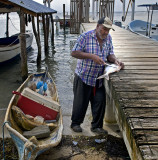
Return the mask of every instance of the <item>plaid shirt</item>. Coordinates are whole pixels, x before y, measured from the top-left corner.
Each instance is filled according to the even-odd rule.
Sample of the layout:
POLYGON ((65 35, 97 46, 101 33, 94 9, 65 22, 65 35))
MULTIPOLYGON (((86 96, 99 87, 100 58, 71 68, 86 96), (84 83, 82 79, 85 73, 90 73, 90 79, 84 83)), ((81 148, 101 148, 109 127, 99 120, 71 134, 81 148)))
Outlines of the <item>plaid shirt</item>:
MULTIPOLYGON (((112 39, 110 34, 104 39, 102 47, 102 51, 101 49, 98 41, 96 35, 96 30, 92 30, 90 31, 89 31, 80 35, 77 41, 72 50, 73 51, 80 51, 88 53, 95 54, 102 58, 105 61, 107 61, 107 56, 111 54, 114 54, 113 49, 112 39)), ((95 63, 93 60, 89 59, 78 59, 77 62, 77 66, 75 72, 82 80, 85 84, 95 87, 96 85, 96 81, 98 76, 102 75, 104 72, 104 65, 100 65, 95 63)), ((99 80, 99 87, 101 87, 103 83, 103 79, 99 80)))

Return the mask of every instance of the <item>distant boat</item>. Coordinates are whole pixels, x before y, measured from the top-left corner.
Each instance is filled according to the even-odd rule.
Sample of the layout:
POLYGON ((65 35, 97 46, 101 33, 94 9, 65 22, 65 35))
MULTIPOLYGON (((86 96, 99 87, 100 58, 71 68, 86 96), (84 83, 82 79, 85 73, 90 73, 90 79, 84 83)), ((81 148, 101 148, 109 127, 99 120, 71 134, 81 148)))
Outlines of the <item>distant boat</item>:
MULTIPOLYGON (((11 99, 6 112, 5 118, 4 122, 10 122, 5 125, 18 150, 19 160, 27 160, 36 159, 36 157, 44 152, 49 149, 56 146, 60 143, 62 136, 63 126, 61 108, 59 102, 57 90, 54 82, 48 72, 39 73, 30 75, 26 80, 17 90, 18 91, 13 91, 14 95, 11 99), (47 85, 47 89, 39 94, 39 88, 37 89, 38 84, 41 84, 41 82, 45 82, 47 85)), ((40 88, 44 88, 41 85, 40 88)))
POLYGON ((152 20, 153 12, 154 10, 158 10, 158 6, 157 3, 155 4, 145 4, 137 6, 139 7, 147 7, 148 17, 147 21, 138 20, 134 20, 129 23, 128 28, 130 31, 136 33, 147 37, 155 40, 158 41, 158 24, 152 24, 152 20))
MULTIPOLYGON (((18 39, 19 34, 15 34, 15 35, 9 37, 1 38, 0 39, 0 64, 2 64, 12 60, 16 57, 20 55, 21 49, 20 42, 19 37, 18 39)), ((33 34, 28 32, 26 32, 26 48, 28 51, 31 47, 33 39, 33 34)))
POLYGON ((151 24, 150 32, 150 36, 149 33, 148 29, 149 23, 141 20, 134 20, 130 22, 129 26, 129 30, 132 32, 145 36, 149 37, 158 41, 158 25, 151 24))

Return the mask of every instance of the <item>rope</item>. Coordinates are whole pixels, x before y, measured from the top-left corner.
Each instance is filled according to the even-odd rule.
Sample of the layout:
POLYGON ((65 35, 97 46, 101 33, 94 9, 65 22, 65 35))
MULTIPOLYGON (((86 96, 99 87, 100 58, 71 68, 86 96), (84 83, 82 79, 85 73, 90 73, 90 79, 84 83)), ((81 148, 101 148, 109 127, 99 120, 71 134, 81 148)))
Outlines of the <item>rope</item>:
POLYGON ((24 147, 24 158, 25 160, 27 156, 28 158, 28 153, 33 151, 36 145, 34 144, 32 143, 34 142, 32 142, 28 140, 28 141, 25 142, 24 147), (25 151, 26 147, 28 151, 26 153, 25 151))
POLYGON ((10 126, 10 123, 7 121, 3 123, 3 130, 2 128, 3 134, 3 159, 5 160, 5 152, 4 139, 4 127, 7 122, 10 126))
POLYGON ((14 45, 14 41, 15 42, 20 38, 18 38, 13 41, 13 42, 6 46, 1 46, 4 47, 8 47, 12 45, 13 43, 14 45))
POLYGON ((1 46, 4 47, 8 47, 12 45, 12 43, 13 45, 15 41, 16 42, 19 38, 19 37, 24 35, 28 35, 28 33, 20 33, 18 37, 17 36, 17 40, 16 38, 13 42, 6 46, 1 46))
POLYGON ((11 22, 14 28, 18 31, 20 31, 20 30, 16 28, 11 19, 9 17, 9 19, 11 22))

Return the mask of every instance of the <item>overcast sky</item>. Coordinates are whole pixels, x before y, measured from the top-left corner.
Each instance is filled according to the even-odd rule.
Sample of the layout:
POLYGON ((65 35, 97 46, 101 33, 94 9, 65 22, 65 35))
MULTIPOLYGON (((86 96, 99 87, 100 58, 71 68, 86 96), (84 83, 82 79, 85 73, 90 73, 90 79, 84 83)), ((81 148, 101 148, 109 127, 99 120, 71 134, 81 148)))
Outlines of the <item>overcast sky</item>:
MULTIPOLYGON (((57 10, 57 12, 62 12, 63 8, 63 4, 65 4, 66 10, 66 12, 69 12, 70 10, 70 0, 53 0, 51 3, 51 8, 55 10, 57 10)), ((142 7, 137 7, 137 5, 144 4, 150 4, 155 3, 157 2, 158 4, 158 0, 135 0, 136 2, 136 6, 135 4, 136 8, 135 7, 136 11, 141 10, 146 11, 146 8, 142 7)), ((115 11, 122 11, 122 4, 120 0, 115 0, 115 11)), ((43 3, 43 0, 33 0, 36 1, 39 3, 43 3)), ((126 0, 126 8, 127 8, 129 0, 126 0)), ((131 4, 129 10, 130 11, 131 9, 131 4)), ((89 1, 92 2, 92 0, 89 1)), ((90 12, 92 12, 91 9, 90 12)))

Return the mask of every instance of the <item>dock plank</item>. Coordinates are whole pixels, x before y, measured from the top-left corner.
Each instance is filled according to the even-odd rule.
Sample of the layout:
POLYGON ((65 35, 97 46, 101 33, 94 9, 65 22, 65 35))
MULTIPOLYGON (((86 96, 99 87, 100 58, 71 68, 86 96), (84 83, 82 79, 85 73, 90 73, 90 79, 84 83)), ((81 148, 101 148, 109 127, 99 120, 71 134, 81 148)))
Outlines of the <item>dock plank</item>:
POLYGON ((143 156, 143 159, 148 160, 157 160, 158 156, 157 158, 158 149, 158 145, 142 145, 144 146, 140 146, 140 150, 143 156))
MULTIPOLYGON (((132 160, 144 160, 158 159, 158 42, 146 37, 138 35, 114 25, 115 31, 110 31, 113 41, 115 55, 125 64, 125 68, 119 72, 110 75, 110 80, 105 82, 109 84, 106 86, 108 91, 111 93, 107 92, 111 97, 111 101, 113 101, 115 105, 114 107, 114 111, 116 119, 121 131, 130 156, 132 160)), ((83 31, 87 31, 96 28, 96 23, 91 24, 85 23, 87 24, 82 24, 83 28, 83 31)))
POLYGON ((152 145, 153 144, 158 145, 158 131, 150 130, 136 130, 134 131, 133 131, 138 144, 141 145, 150 145, 148 144, 152 145))
POLYGON ((155 118, 144 117, 146 118, 142 117, 138 117, 140 118, 132 118, 128 119, 129 123, 131 127, 131 129, 135 129, 139 130, 137 129, 146 130, 144 129, 149 130, 158 130, 158 118, 154 117, 155 118))
POLYGON ((153 118, 158 118, 158 105, 156 109, 156 107, 151 108, 153 107, 148 108, 150 107, 147 108, 147 107, 142 108, 144 107, 140 107, 136 108, 137 107, 131 108, 125 108, 124 110, 125 114, 129 117, 127 118, 134 118, 138 117, 136 118, 142 117, 147 118, 145 117, 150 118, 148 117, 153 118))
POLYGON ((150 99, 146 100, 142 99, 138 99, 137 101, 134 99, 129 99, 131 100, 127 99, 123 99, 119 100, 120 107, 123 108, 134 108, 132 109, 140 107, 138 108, 155 108, 153 107, 157 108, 158 106, 158 100, 156 99, 154 100, 150 99))

